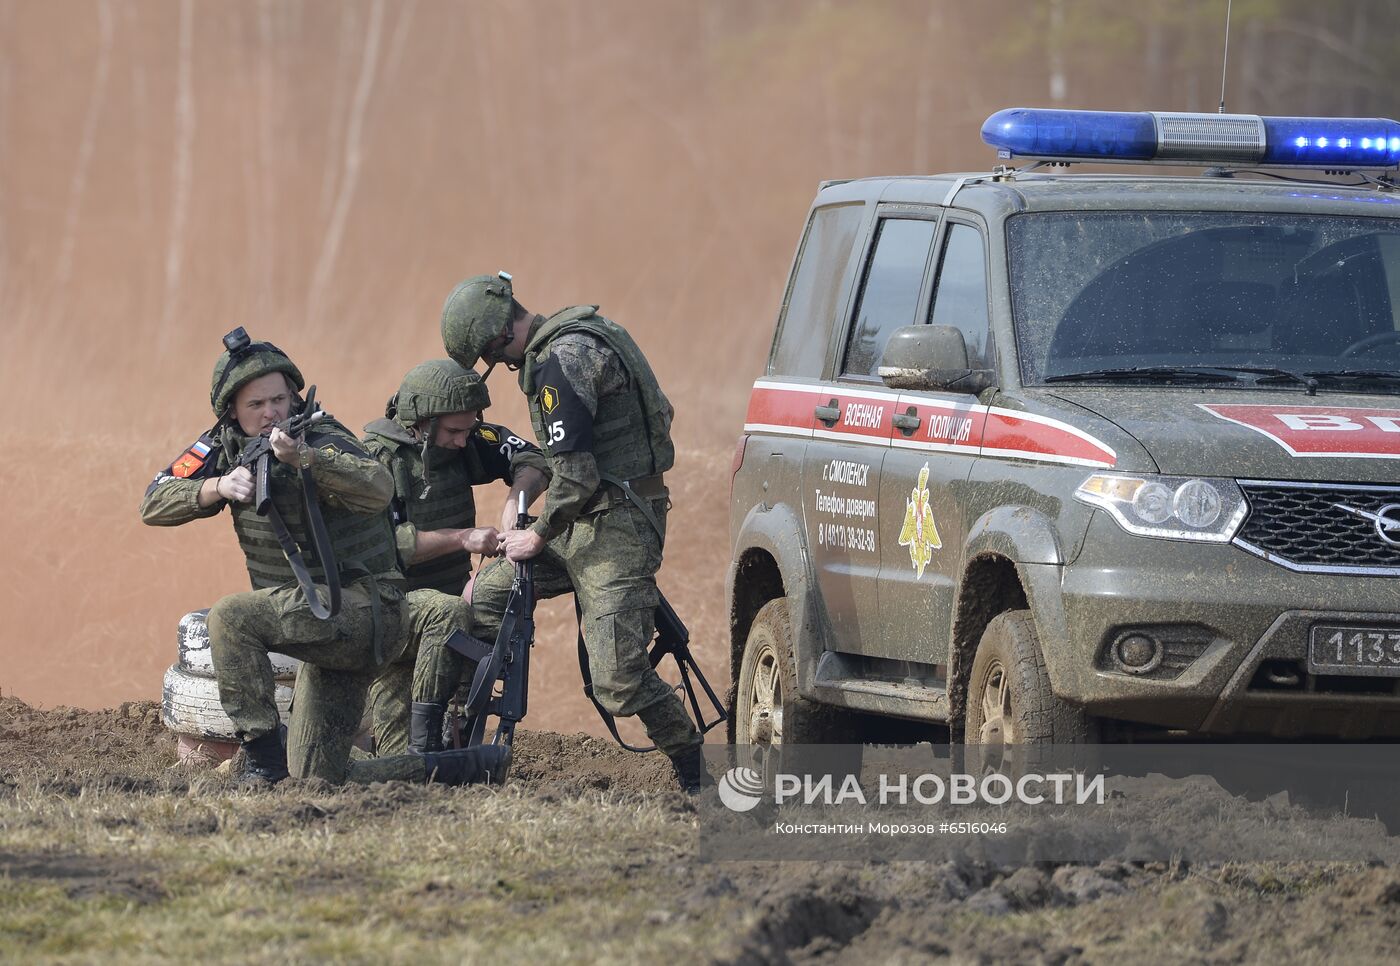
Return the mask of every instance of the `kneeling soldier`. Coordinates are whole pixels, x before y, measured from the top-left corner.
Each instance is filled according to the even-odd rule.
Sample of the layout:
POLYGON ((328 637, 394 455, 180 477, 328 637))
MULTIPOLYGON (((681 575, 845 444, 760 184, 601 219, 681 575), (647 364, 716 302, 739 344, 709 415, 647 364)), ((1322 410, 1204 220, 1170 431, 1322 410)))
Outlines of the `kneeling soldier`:
POLYGON ((545 490, 548 480, 543 453, 505 427, 481 421, 491 402, 480 375, 447 359, 424 362, 410 371, 386 407, 386 416, 365 426, 364 448, 390 472, 394 485, 391 513, 401 561, 405 562, 413 627, 409 638, 420 643, 415 661, 399 661, 385 668, 370 690, 377 755, 440 750, 443 719, 447 704, 462 678, 466 658, 445 644, 454 629, 469 631, 468 605, 460 598, 471 572, 471 553, 494 557, 499 553, 496 527, 478 527, 472 486, 500 480, 511 486, 505 510, 512 523, 518 494, 524 492, 529 503, 545 490))
POLYGON ((306 426, 302 440, 289 435, 279 424, 304 410, 302 374, 283 352, 269 343, 252 343, 240 328, 225 338, 226 350, 215 365, 210 400, 219 422, 150 483, 140 510, 146 524, 172 526, 215 515, 228 505, 255 590, 219 599, 207 616, 211 650, 222 706, 233 723, 248 760, 246 780, 273 783, 289 775, 332 781, 433 778, 450 783, 490 780, 500 764, 477 750, 367 762, 364 773, 347 759, 359 727, 368 687, 381 663, 409 641, 399 628, 404 617, 403 583, 386 510, 393 489, 389 473, 365 452, 351 433, 329 416, 306 426), (282 745, 269 650, 301 659, 286 747, 282 745), (314 546, 318 515, 343 589, 339 611, 324 619, 315 614, 306 594, 319 595, 330 583, 314 546), (253 505, 255 478, 238 457, 261 437, 270 448, 266 516, 253 505))

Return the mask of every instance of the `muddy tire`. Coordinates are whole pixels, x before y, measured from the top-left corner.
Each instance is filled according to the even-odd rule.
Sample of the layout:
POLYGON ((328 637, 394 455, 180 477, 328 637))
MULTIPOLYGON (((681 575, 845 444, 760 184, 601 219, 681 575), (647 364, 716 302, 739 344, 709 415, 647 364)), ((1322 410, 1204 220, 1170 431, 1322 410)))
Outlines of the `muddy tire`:
MULTIPOLYGON (((201 739, 212 739, 216 741, 236 741, 235 728, 220 704, 217 683, 213 678, 192 674, 174 664, 165 673, 163 685, 162 720, 166 727, 176 734, 201 739)), ((289 719, 293 688, 278 684, 275 696, 279 712, 284 722, 289 719)))
POLYGON ((733 710, 733 736, 735 745, 751 746, 755 757, 770 771, 781 763, 782 768, 797 767, 783 751, 784 746, 845 744, 856 746, 841 753, 838 770, 859 772, 859 729, 853 716, 838 709, 802 698, 797 692, 796 665, 787 598, 780 598, 767 602, 756 615, 747 638, 739 674, 733 710))
POLYGON ((1015 753, 1007 749, 1015 747, 1078 744, 1097 740, 1097 724, 1083 710, 1054 696, 1033 620, 1029 611, 1013 611, 996 616, 988 625, 979 641, 970 675, 964 721, 964 744, 981 748, 983 769, 1002 770, 1015 753))
MULTIPOLYGON (((179 668, 193 676, 211 678, 215 676, 212 660, 207 625, 208 608, 186 614, 180 621, 178 631, 179 657, 179 668)), ((278 653, 269 653, 275 679, 289 683, 294 680, 299 661, 278 653)))

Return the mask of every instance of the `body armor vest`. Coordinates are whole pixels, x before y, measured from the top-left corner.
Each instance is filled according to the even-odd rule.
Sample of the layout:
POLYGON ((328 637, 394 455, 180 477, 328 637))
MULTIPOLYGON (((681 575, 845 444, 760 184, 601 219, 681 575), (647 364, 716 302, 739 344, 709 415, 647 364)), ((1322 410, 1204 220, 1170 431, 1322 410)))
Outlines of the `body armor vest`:
MULTIPOLYGON (((426 499, 422 499, 425 483, 420 445, 396 424, 389 420, 380 420, 366 428, 376 439, 377 449, 386 454, 395 485, 394 507, 400 523, 411 523, 420 531, 472 528, 476 526, 476 513, 471 482, 480 476, 469 463, 470 448, 455 451, 429 447, 428 452, 431 462, 431 486, 426 499)), ((460 597, 471 574, 471 556, 462 549, 412 566, 404 564, 409 590, 432 589, 460 597)))
POLYGON ((662 392, 649 363, 628 333, 615 323, 597 315, 595 306, 577 306, 555 314, 543 323, 527 344, 520 380, 528 402, 532 427, 541 447, 550 454, 544 415, 534 384, 534 372, 550 342, 565 333, 585 332, 600 339, 620 357, 631 391, 599 398, 593 424, 593 451, 600 474, 631 480, 663 473, 674 466, 674 449, 670 436, 672 407, 662 392))
MULTIPOLYGON (((384 513, 359 514, 324 504, 320 507, 344 584, 363 574, 391 579, 396 586, 402 586, 392 529, 384 513)), ((252 585, 256 589, 276 587, 296 579, 277 539, 270 518, 258 515, 250 503, 230 503, 230 509, 240 546, 244 553, 252 585)), ((325 583, 325 572, 321 561, 315 553, 306 519, 300 482, 295 469, 273 458, 270 467, 270 492, 274 503, 288 529, 300 545, 307 569, 317 583, 325 583)), ((318 433, 308 434, 308 442, 316 445, 318 433)))

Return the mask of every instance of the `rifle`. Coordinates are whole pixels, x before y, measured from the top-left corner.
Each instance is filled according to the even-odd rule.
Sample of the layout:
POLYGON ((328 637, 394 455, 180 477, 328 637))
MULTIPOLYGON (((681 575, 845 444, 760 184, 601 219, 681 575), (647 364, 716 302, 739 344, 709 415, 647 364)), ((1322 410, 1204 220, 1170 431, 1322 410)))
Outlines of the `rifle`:
MULTIPOLYGON (((465 706, 468 723, 466 748, 488 744, 509 749, 513 741, 514 729, 527 712, 529 658, 535 635, 534 609, 536 601, 532 558, 515 562, 516 573, 494 646, 489 656, 478 663, 465 706), (498 718, 497 726, 488 743, 485 734, 487 716, 498 718), (496 693, 496 683, 500 681, 500 694, 496 693)), ((526 494, 519 493, 517 529, 525 530, 534 520, 527 512, 526 494)), ((507 750, 501 777, 503 782, 511 759, 507 750)))
MULTIPOLYGON (((464 708, 467 718, 465 747, 487 744, 510 747, 516 725, 524 718, 527 708, 530 651, 535 639, 534 609, 536 601, 532 559, 517 562, 512 587, 495 643, 489 655, 480 655, 470 647, 476 641, 458 632, 448 644, 470 658, 480 657, 464 708), (486 736, 486 717, 495 716, 499 722, 488 743, 486 736)), ((655 612, 656 635, 647 654, 653 669, 668 655, 675 657, 689 710, 700 732, 706 733, 728 718, 726 710, 689 650, 690 633, 663 593, 655 612), (707 722, 695 687, 697 682, 716 715, 707 722)), ((581 673, 585 692, 619 746, 639 754, 655 750, 655 746, 638 747, 629 744, 620 737, 614 718, 595 698, 580 619, 578 642, 581 673)), ((525 529, 536 519, 527 514, 525 493, 520 494, 516 528, 525 529)))
MULTIPOLYGON (((270 504, 270 464, 274 458, 269 437, 260 435, 249 442, 239 454, 236 465, 250 468, 255 482, 253 506, 258 515, 267 515, 270 504)), ((315 400, 316 389, 314 385, 309 388, 305 405, 302 412, 278 423, 275 428, 295 438, 302 438, 309 427, 327 415, 315 400)))
MULTIPOLYGON (((654 620, 656 631, 648 652, 648 660, 654 670, 667 655, 674 656, 685 696, 683 706, 688 703, 690 712, 699 731, 704 734, 729 718, 724 705, 704 675, 689 648, 690 633, 663 593, 658 590, 658 602, 654 620), (716 715, 707 723, 694 683, 699 684, 716 715)), ((618 731, 614 716, 605 709, 595 696, 582 629, 581 615, 576 601, 576 613, 579 617, 578 653, 585 694, 594 706, 614 740, 623 748, 640 754, 656 750, 656 745, 634 746, 624 741, 618 731)))
MULTIPOLYGON (((321 515, 316 485, 309 471, 298 469, 313 549, 323 568, 327 585, 329 605, 323 604, 316 585, 305 564, 301 549, 287 527, 271 497, 270 488, 271 461, 275 459, 269 437, 260 435, 249 442, 239 454, 235 465, 250 468, 254 478, 253 506, 257 515, 270 517, 274 532, 314 616, 325 621, 338 614, 341 602, 340 576, 331 541, 321 515)), ((316 388, 313 384, 309 389, 302 411, 277 424, 276 428, 297 439, 302 439, 308 429, 328 415, 315 400, 316 388)))

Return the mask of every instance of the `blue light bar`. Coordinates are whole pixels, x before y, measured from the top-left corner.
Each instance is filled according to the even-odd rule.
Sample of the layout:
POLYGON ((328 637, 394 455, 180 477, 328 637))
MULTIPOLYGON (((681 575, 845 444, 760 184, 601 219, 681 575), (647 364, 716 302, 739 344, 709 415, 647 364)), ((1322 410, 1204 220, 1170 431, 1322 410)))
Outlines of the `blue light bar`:
POLYGON ((1016 157, 1072 161, 1143 161, 1160 163, 1286 166, 1334 169, 1385 169, 1400 166, 1400 123, 1389 119, 1280 117, 1263 117, 1255 115, 1077 111, 1017 108, 999 111, 988 118, 980 131, 985 142, 997 149, 1000 158, 1016 157))

